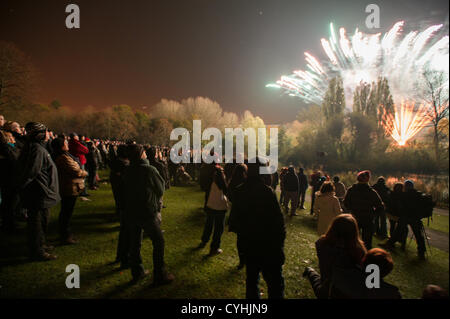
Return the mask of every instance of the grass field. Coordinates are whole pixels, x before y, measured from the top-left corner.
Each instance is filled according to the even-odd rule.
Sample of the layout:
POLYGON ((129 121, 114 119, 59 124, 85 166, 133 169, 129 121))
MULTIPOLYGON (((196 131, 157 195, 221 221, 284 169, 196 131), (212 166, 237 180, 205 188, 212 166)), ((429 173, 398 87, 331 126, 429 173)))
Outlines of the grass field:
MULTIPOLYGON (((25 229, 23 224, 16 235, 10 236, 0 235, 0 266, 0 298, 245 298, 245 270, 236 270, 238 260, 236 246, 236 234, 225 231, 222 240, 223 254, 208 259, 209 246, 199 251, 194 248, 199 244, 204 222, 204 214, 202 208, 204 194, 196 187, 179 188, 174 186, 165 194, 164 201, 167 208, 163 210, 163 227, 166 244, 166 262, 170 271, 177 277, 171 285, 154 288, 150 286, 151 278, 130 286, 131 275, 129 270, 119 271, 117 265, 109 265, 115 258, 119 224, 114 212, 113 201, 109 184, 102 184, 99 190, 90 192, 92 201, 86 202, 78 201, 72 221, 72 230, 81 243, 74 246, 57 246, 54 252, 59 259, 49 262, 28 262, 26 258, 25 229), (80 267, 81 289, 67 289, 65 285, 66 275, 65 269, 68 264, 76 264, 80 267)), ((286 298, 315 298, 309 282, 301 277, 305 266, 318 267, 314 243, 317 238, 315 225, 307 211, 299 211, 300 216, 286 221, 287 233, 285 252, 287 257, 283 272, 286 285, 286 298)), ((449 254, 433 248, 430 256, 425 262, 418 262, 415 243, 409 243, 406 252, 393 251, 395 266, 393 271, 385 280, 398 286, 404 298, 419 298, 424 287, 428 284, 437 284, 448 290, 449 282, 449 254)), ((145 266, 152 270, 152 247, 150 239, 144 238, 142 253, 145 266)), ((49 240, 57 245, 57 235, 56 222, 59 208, 55 207, 52 212, 49 234, 49 240)), ((266 292, 266 286, 262 280, 261 288, 266 292)), ((374 246, 379 242, 374 238, 374 246)))

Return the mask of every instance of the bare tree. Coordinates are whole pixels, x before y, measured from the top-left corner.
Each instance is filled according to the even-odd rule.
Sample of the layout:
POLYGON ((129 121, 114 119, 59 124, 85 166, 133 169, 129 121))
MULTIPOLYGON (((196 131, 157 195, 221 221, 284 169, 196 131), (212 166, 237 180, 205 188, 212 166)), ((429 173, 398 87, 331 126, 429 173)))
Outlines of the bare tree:
POLYGON ((0 111, 3 113, 11 113, 31 101, 33 93, 35 92, 35 86, 37 73, 27 56, 12 43, 4 42, 0 41, 0 111))
POLYGON ((448 116, 449 106, 448 76, 442 71, 432 71, 428 70, 423 73, 424 89, 422 93, 422 97, 425 102, 430 104, 431 109, 428 113, 433 129, 433 143, 436 159, 438 162, 440 158, 439 135, 440 132, 439 127, 440 122, 448 116))

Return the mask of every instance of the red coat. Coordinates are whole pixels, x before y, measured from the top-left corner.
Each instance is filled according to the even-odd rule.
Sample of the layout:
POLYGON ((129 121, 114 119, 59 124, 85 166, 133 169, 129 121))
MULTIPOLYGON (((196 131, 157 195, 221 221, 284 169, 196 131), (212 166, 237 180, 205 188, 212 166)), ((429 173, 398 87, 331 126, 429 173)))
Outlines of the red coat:
POLYGON ((89 153, 89 152, 88 148, 81 144, 82 143, 76 140, 72 139, 69 142, 69 151, 73 156, 78 158, 80 162, 81 166, 86 164, 86 159, 85 155, 89 153))

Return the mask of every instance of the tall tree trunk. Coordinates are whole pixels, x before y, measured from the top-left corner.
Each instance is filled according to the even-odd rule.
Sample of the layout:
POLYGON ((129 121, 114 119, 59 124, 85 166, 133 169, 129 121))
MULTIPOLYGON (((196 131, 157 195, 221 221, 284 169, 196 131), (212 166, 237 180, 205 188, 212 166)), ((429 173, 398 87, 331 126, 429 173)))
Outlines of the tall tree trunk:
POLYGON ((435 157, 437 162, 439 162, 440 158, 439 153, 439 138, 438 133, 439 135, 437 122, 436 124, 435 122, 434 127, 434 143, 435 157))

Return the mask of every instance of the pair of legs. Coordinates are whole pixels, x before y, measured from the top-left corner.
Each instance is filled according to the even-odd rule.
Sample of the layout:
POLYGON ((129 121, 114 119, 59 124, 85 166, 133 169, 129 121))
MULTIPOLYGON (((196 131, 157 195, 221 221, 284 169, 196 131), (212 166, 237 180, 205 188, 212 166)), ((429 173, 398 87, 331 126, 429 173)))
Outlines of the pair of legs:
POLYGON ((424 257, 425 252, 426 250, 424 232, 424 227, 420 219, 409 218, 405 217, 401 217, 398 222, 398 225, 395 230, 393 236, 388 240, 387 245, 394 246, 396 242, 402 242, 404 239, 405 243, 408 229, 408 225, 410 225, 415 237, 417 245, 418 253, 420 257, 424 257))
POLYGON ((314 207, 315 198, 315 194, 314 187, 311 192, 311 204, 310 215, 313 215, 314 213, 314 209, 313 211, 314 207))
POLYGON ((386 213, 383 209, 383 211, 376 214, 374 220, 375 227, 375 231, 377 235, 383 238, 387 238, 387 222, 386 213))
POLYGON ((299 209, 304 209, 305 198, 306 194, 306 189, 302 190, 300 190, 298 199, 298 203, 300 203, 299 209))
POLYGON ((7 231, 11 231, 15 229, 15 214, 19 206, 19 197, 17 193, 11 188, 6 187, 1 189, 1 197, 0 212, 2 220, 2 228, 7 231))
POLYGON ((116 261, 121 263, 121 268, 128 268, 129 264, 130 240, 129 231, 123 210, 119 209, 120 225, 118 243, 116 258, 116 261))
POLYGON ((246 299, 260 299, 259 282, 260 277, 260 273, 262 273, 263 277, 267 284, 268 288, 268 297, 272 299, 280 299, 284 298, 284 279, 282 273, 282 263, 274 263, 267 261, 260 261, 254 260, 250 258, 246 260, 246 299))
POLYGON ((359 228, 361 234, 361 238, 364 243, 367 250, 370 250, 372 247, 372 239, 374 231, 373 232, 374 225, 373 218, 369 217, 359 218, 355 216, 354 217, 356 218, 359 228))
POLYGON ((93 168, 89 168, 88 171, 88 184, 91 189, 98 187, 97 180, 96 181, 97 173, 97 168, 95 167, 93 168))
POLYGON ((220 247, 221 237, 224 231, 225 219, 226 211, 222 211, 210 209, 211 208, 206 208, 206 220, 204 229, 201 240, 203 245, 209 242, 212 233, 213 234, 210 249, 211 252, 217 251, 220 247))
MULTIPOLYGON (((88 195, 87 191, 86 187, 85 187, 79 196, 89 196, 89 193, 88 195)), ((86 170, 86 165, 81 165, 81 169, 84 170, 86 170)), ((89 177, 90 176, 86 176, 84 179, 85 184, 86 186, 86 182, 89 177)))
POLYGON ((62 240, 67 240, 72 237, 72 234, 70 230, 70 221, 73 214, 74 209, 77 197, 78 196, 65 196, 61 198, 61 208, 59 216, 59 230, 60 236, 62 240))
POLYGON ((155 281, 163 280, 167 277, 167 273, 165 269, 164 256, 164 246, 165 244, 159 221, 156 215, 154 215, 144 221, 140 221, 126 220, 126 226, 128 230, 129 246, 129 264, 133 278, 135 280, 144 276, 145 272, 140 251, 141 251, 143 231, 148 233, 153 245, 153 257, 154 277, 155 281))
POLYGON ((285 191, 283 190, 281 190, 279 203, 280 205, 284 205, 284 203, 285 191))
POLYGON ((288 213, 289 202, 291 203, 290 212, 290 216, 295 215, 296 210, 298 206, 298 192, 292 191, 286 191, 285 193, 284 202, 284 206, 286 214, 288 213))
POLYGON ((238 233, 237 238, 237 248, 239 259, 239 265, 241 266, 245 265, 245 256, 243 247, 242 240, 241 236, 238 233))
POLYGON ((48 227, 49 209, 45 208, 30 208, 28 211, 27 225, 27 229, 28 245, 30 258, 34 259, 42 257, 46 254, 44 247, 46 243, 46 235, 48 227))

